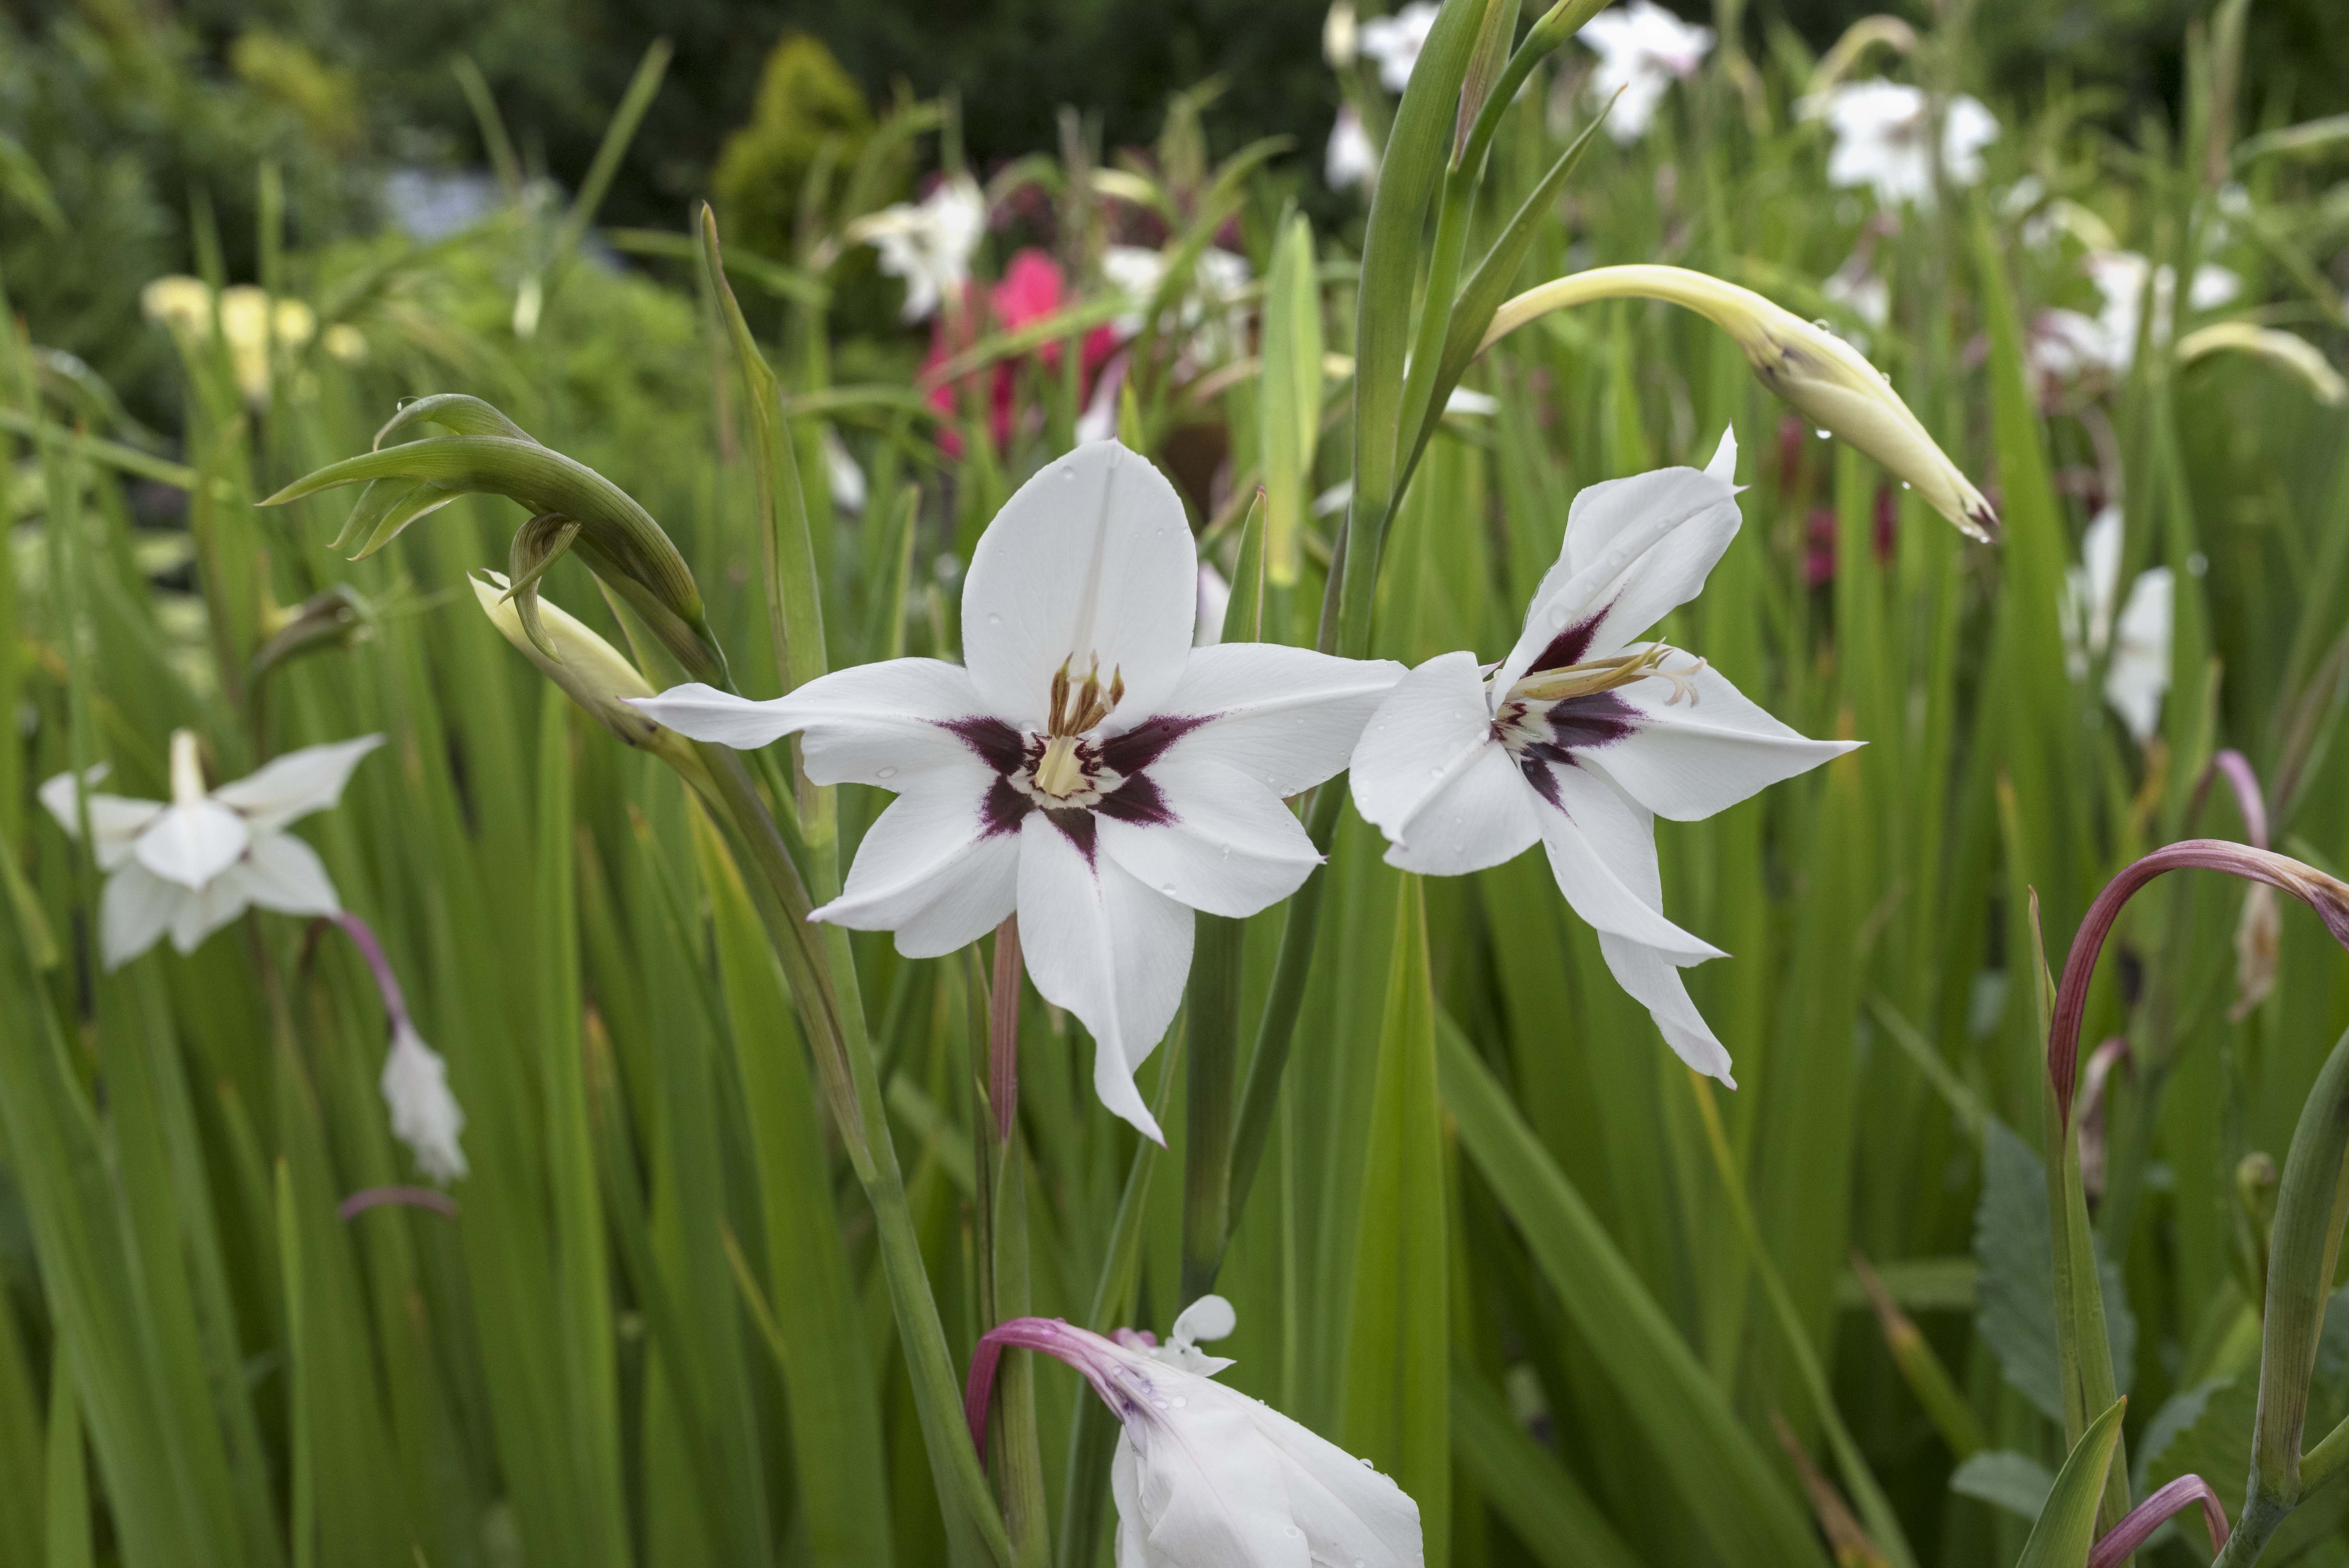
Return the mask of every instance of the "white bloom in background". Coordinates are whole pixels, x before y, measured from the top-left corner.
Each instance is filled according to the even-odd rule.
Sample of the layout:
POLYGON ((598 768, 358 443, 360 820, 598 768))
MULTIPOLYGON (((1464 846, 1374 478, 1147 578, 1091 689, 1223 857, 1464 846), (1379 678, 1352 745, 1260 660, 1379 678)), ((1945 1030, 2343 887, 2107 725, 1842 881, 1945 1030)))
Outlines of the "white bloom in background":
POLYGON ((1121 1329, 1114 1339, 1042 1317, 1010 1319, 983 1336, 973 1366, 966 1411, 981 1445, 996 1361, 1007 1345, 1052 1355, 1078 1370, 1123 1425, 1110 1479, 1118 1517, 1117 1568, 1413 1568, 1424 1562, 1420 1511, 1394 1481, 1281 1413, 1214 1380, 1232 1362, 1200 1351, 1196 1342, 1225 1337, 1236 1327, 1236 1315, 1225 1298, 1208 1295, 1184 1310, 1164 1346, 1153 1346, 1148 1336, 1121 1329))
MULTIPOLYGON (((1175 332, 1194 336, 1195 348, 1209 360, 1226 358, 1248 339, 1249 315, 1238 301, 1252 277, 1246 257, 1211 245, 1197 255, 1176 318, 1175 332)), ((1110 245, 1103 252, 1102 265, 1104 281, 1128 302, 1129 308, 1112 325, 1120 338, 1136 337, 1145 325, 1147 314, 1166 277, 1167 258, 1162 252, 1141 246, 1110 245)))
POLYGON ((976 940, 1017 910, 1028 971, 1040 995, 1080 1018, 1096 1039, 1094 1082, 1104 1105, 1154 1138, 1161 1136, 1132 1078, 1173 1019, 1191 960, 1194 910, 1240 917, 1288 896, 1318 862, 1309 839, 1281 800, 1340 771, 1368 714, 1402 673, 1394 663, 1342 660, 1303 648, 1246 642, 1193 650, 1199 590, 1196 546, 1175 490, 1150 462, 1112 441, 1081 446, 1022 485, 981 537, 963 583, 963 665, 908 658, 838 671, 764 703, 690 684, 635 706, 693 738, 752 748, 800 731, 808 776, 819 784, 864 783, 899 793, 865 836, 841 896, 815 915, 856 929, 894 931, 905 956, 939 956, 976 940))
POLYGON ((1573 500, 1560 557, 1537 589, 1522 634, 1508 657, 1488 675, 1470 651, 1445 654, 1413 670, 1379 707, 1352 754, 1351 787, 1358 808, 1390 841, 1387 863, 1416 872, 1451 876, 1501 864, 1540 841, 1568 903, 1598 931, 1602 952, 1619 985, 1650 1010, 1667 1041, 1691 1067, 1731 1083, 1729 1056, 1690 1000, 1677 969, 1723 954, 1664 917, 1652 817, 1700 820, 1847 750, 1856 743, 1807 740, 1752 703, 1702 659, 1667 645, 1632 640, 1697 592, 1739 528, 1733 438, 1726 433, 1708 469, 1672 468, 1588 487, 1573 500))
POLYGON ((1359 50, 1359 29, 1352 0, 1334 0, 1323 20, 1322 43, 1325 61, 1333 70, 1343 71, 1355 64, 1359 50))
POLYGON ((1715 42, 1712 28, 1685 23, 1653 0, 1632 0, 1630 5, 1599 12, 1576 36, 1599 57, 1588 80, 1588 98, 1594 108, 1603 107, 1621 90, 1607 122, 1609 134, 1619 144, 1629 144, 1643 137, 1671 82, 1692 76, 1715 42))
POLYGON ((404 1018, 398 1025, 378 1083, 390 1112, 392 1130, 411 1150, 420 1170, 443 1184, 467 1176, 469 1168, 459 1141, 467 1118, 448 1086, 446 1063, 404 1018))
MULTIPOLYGON (((104 965, 111 971, 139 956, 167 933, 183 954, 253 905, 291 914, 330 915, 339 912, 337 894, 316 851, 285 830, 295 819, 335 805, 357 761, 383 741, 378 734, 286 753, 246 778, 206 791, 195 732, 180 729, 171 738, 171 799, 169 803, 92 793, 86 799, 97 864, 108 875, 99 909, 104 965)), ((75 779, 67 772, 44 782, 40 800, 69 835, 78 834, 75 779)), ((85 774, 86 786, 105 777, 103 766, 85 774)))
POLYGON ((1325 181, 1332 191, 1340 191, 1367 186, 1374 178, 1378 168, 1378 152, 1370 137, 1358 110, 1351 105, 1341 105, 1337 112, 1325 157, 1325 181))
POLYGON ((1428 0, 1411 0, 1393 14, 1360 22, 1355 39, 1358 54, 1378 64, 1381 83, 1389 92, 1403 92, 1440 10, 1428 0))
POLYGON ((910 323, 933 315, 946 297, 958 293, 968 276, 970 260, 985 232, 988 212, 984 193, 967 174, 945 180, 919 203, 898 203, 850 223, 845 236, 853 242, 869 242, 878 249, 881 271, 904 281, 907 292, 902 315, 910 323))
MULTIPOLYGON (((2124 251, 2097 251, 2085 257, 2085 269, 2104 301, 2096 319, 2101 332, 2100 365, 2116 374, 2125 373, 2132 362, 2141 321, 2147 314, 2147 289, 2151 286, 2150 321, 2146 323, 2151 342, 2158 347, 2168 344, 2174 325, 2176 283, 2174 267, 2152 265, 2143 254, 2124 251)), ((2188 291, 2188 310, 2198 314, 2220 308, 2236 298, 2241 288, 2240 277, 2225 267, 2206 263, 2197 267, 2188 291)))
POLYGON ((2096 659, 2106 659, 2104 696, 2140 747, 2154 735, 2170 680, 2175 583, 2169 567, 2153 567, 2138 574, 2124 604, 2118 596, 2124 528, 2120 509, 2107 505, 2095 515, 2083 538, 2081 563, 2068 570, 2062 614, 2070 670, 2074 680, 2085 679, 2096 659))
POLYGON ((825 464, 829 491, 834 506, 839 511, 862 514, 868 501, 868 485, 865 474, 848 449, 834 427, 827 424, 821 428, 820 442, 825 464))
MULTIPOLYGON (((1916 87, 1878 78, 1837 86, 1805 108, 1806 115, 1825 119, 1835 139, 1826 169, 1830 184, 1840 188, 1870 187, 1880 205, 1890 207, 1905 202, 1929 207, 1934 199, 1931 107, 1926 93, 1916 87)), ((1968 188, 1982 180, 1984 166, 1981 151, 2001 134, 1997 120, 1979 100, 1961 93, 1948 99, 1940 136, 1941 178, 1953 188, 1968 188)))

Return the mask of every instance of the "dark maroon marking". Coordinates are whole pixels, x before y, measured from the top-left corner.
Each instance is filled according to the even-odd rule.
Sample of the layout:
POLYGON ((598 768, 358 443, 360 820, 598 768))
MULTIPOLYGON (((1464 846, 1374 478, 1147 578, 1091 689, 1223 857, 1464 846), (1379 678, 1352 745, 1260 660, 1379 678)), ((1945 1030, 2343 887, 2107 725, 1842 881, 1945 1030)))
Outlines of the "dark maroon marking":
POLYGON ((1609 606, 1558 633, 1528 667, 1527 674, 1563 668, 1580 662, 1589 647, 1609 606))
POLYGON ((993 717, 979 716, 963 718, 931 721, 960 738, 972 751, 1001 775, 1016 772, 1023 761, 1024 747, 1022 736, 1009 725, 993 717))
POLYGON ((1567 698, 1550 706, 1545 715, 1555 737, 1556 744, 1568 750, 1595 749, 1619 742, 1636 732, 1640 712, 1612 692, 1598 692, 1567 698))
MULTIPOLYGON (((1519 769, 1530 785, 1552 806, 1563 811, 1564 808, 1560 789, 1553 770, 1552 760, 1529 753, 1517 758, 1519 769)), ((1566 760, 1564 765, 1572 766, 1570 760, 1566 760)))
POLYGON ((1029 811, 1033 809, 1033 802, 1003 777, 998 777, 992 782, 981 803, 981 814, 987 838, 1017 830, 1029 811))
POLYGON ((1092 811, 1081 808, 1039 808, 1082 854, 1090 867, 1095 861, 1097 829, 1092 811))
POLYGON ((1104 764, 1120 774, 1133 775, 1156 760, 1177 740, 1211 721, 1216 716, 1160 716, 1145 720, 1133 730, 1100 742, 1099 756, 1104 764))
POLYGON ((1122 786, 1101 799, 1095 807, 1100 812, 1120 820, 1139 825, 1162 826, 1173 823, 1177 816, 1154 782, 1144 773, 1128 774, 1122 786))

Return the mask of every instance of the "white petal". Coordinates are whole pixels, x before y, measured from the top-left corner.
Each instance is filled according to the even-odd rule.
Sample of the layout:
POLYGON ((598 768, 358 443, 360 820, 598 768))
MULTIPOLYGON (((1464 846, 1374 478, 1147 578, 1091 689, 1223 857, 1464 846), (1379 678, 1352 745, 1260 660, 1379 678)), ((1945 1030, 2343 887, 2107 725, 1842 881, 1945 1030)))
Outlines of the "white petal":
POLYGON ((1725 677, 1685 653, 1675 653, 1659 666, 1693 687, 1675 704, 1672 686, 1655 678, 1635 682, 1611 694, 1638 714, 1633 731, 1619 740, 1576 753, 1580 760, 1595 764, 1629 796, 1657 814, 1680 821, 1706 818, 1782 779, 1799 774, 1859 745, 1855 741, 1819 741, 1803 737, 1744 697, 1725 677))
POLYGON ((936 957, 960 948, 1001 923, 1014 907, 1020 850, 1015 817, 988 819, 985 802, 998 778, 972 762, 933 772, 889 806, 865 832, 841 895, 812 915, 855 929, 895 931, 898 951, 909 957, 936 957))
POLYGON ((174 910, 171 930, 173 947, 183 954, 192 954, 207 938, 242 914, 251 903, 241 864, 233 866, 214 878, 201 889, 189 891, 174 910))
POLYGON ((150 948, 171 925, 183 902, 191 901, 194 895, 184 887, 156 876, 134 860, 123 864, 109 876, 102 890, 100 908, 100 936, 104 966, 110 971, 120 967, 150 948))
POLYGON ((1561 765, 1549 769, 1557 789, 1558 807, 1539 812, 1542 835, 1559 888, 1578 916, 1600 932, 1619 934, 1663 951, 1676 960, 1693 962, 1723 955, 1721 951, 1673 925, 1661 912, 1661 881, 1649 814, 1587 769, 1561 765))
POLYGON ((1237 1311, 1226 1298, 1211 1294, 1199 1297, 1178 1315, 1169 1333, 1169 1342, 1215 1341, 1228 1337, 1237 1328, 1237 1311))
MULTIPOLYGON (((1614 655, 1697 592, 1737 531, 1741 519, 1727 475, 1710 469, 1670 468, 1588 487, 1572 502, 1561 556, 1537 590, 1523 633, 1495 679, 1495 691, 1504 693, 1524 674, 1614 655)), ((1725 442, 1714 463, 1733 459, 1734 445, 1725 442)))
POLYGON ((1304 1532, 1315 1562, 1359 1565, 1362 1568, 1419 1568, 1424 1553, 1419 1508, 1395 1481, 1269 1406, 1256 1406, 1250 1413, 1258 1430, 1278 1450, 1284 1462, 1290 1511, 1304 1532))
POLYGON ((1133 1081, 1133 1074, 1162 1038, 1179 1004, 1193 953, 1194 918, 1190 909, 1148 887, 1103 853, 1089 857, 1041 811, 1030 814, 1022 827, 1018 895, 1022 946, 1030 975, 1045 999, 1077 1016, 1095 1038, 1094 1084, 1104 1106, 1159 1143, 1164 1140, 1133 1081))
POLYGON ((378 733, 341 742, 302 748, 281 756, 245 778, 214 789, 212 799, 236 810, 260 831, 277 828, 311 812, 336 805, 354 769, 365 756, 384 743, 384 737, 378 733))
POLYGON ((1598 934, 1603 957, 1623 990, 1648 1008, 1667 1043, 1688 1066, 1733 1088, 1730 1057, 1689 996, 1678 967, 1667 954, 1640 943, 1603 931, 1598 934))
POLYGON ((2152 568, 2137 576, 2116 624, 2105 686, 2106 696, 2140 746, 2150 738, 2158 727, 2161 703, 2170 685, 2174 580, 2168 568, 2152 568))
POLYGON ((1372 711, 1404 675, 1403 665, 1390 660, 1356 661, 1276 644, 1234 643, 1195 651, 1161 711, 1166 715, 1209 718, 1209 722, 1182 738, 1174 750, 1185 757, 1208 757, 1228 764, 1285 798, 1318 784, 1343 769, 1372 711))
POLYGON ((1102 851, 1146 885, 1198 911, 1233 917, 1250 915, 1293 892, 1320 860, 1303 827, 1272 791, 1227 764, 1177 751, 1151 765, 1144 777, 1156 788, 1169 820, 1132 820, 1097 812, 1096 830, 1102 851))
POLYGON ((1015 493, 981 536, 965 580, 962 630, 965 663, 988 712, 1035 731, 1045 728, 1052 676, 1066 663, 1081 681, 1095 659, 1104 686, 1116 675, 1126 686, 1118 717, 1137 719, 1160 711, 1181 675, 1191 645, 1195 615, 1197 552, 1186 517, 1174 488, 1148 459, 1111 440, 1083 446, 1041 469, 1015 493))
POLYGON ((337 893, 319 856, 309 844, 289 833, 256 833, 246 856, 237 868, 249 901, 264 908, 295 915, 328 915, 340 912, 337 893))
POLYGON ((379 1078, 379 1087, 388 1107, 393 1133, 409 1146, 420 1169, 442 1184, 466 1176, 469 1168, 459 1142, 467 1118, 447 1084, 446 1062, 410 1026, 398 1026, 379 1078))
POLYGON ((1298 1521, 1288 1491, 1287 1464, 1256 1428, 1253 1402, 1205 1378, 1183 1377, 1179 1383, 1185 1406, 1139 1416, 1129 1423, 1123 1443, 1135 1449, 1134 1502, 1154 1560, 1183 1568, 1312 1568, 1312 1543, 1298 1521))
POLYGON ((158 813, 133 843, 136 858, 155 874, 199 892, 242 857, 250 841, 250 830, 244 819, 228 807, 207 798, 186 805, 173 805, 158 813))
POLYGON ((981 718, 984 707, 966 670, 937 659, 906 658, 847 668, 819 677, 780 698, 756 702, 695 682, 631 703, 648 717, 690 738, 750 750, 794 731, 803 731, 802 758, 811 780, 822 785, 857 782, 900 789, 917 775, 969 759, 974 753, 947 725, 981 718))
POLYGON ((1351 760, 1350 784, 1357 809, 1389 839, 1388 863, 1431 874, 1457 874, 1501 863, 1529 848, 1540 832, 1533 792, 1505 748, 1493 738, 1483 683, 1474 655, 1464 651, 1440 655, 1407 674, 1381 703, 1361 733, 1351 760))
MULTIPOLYGON (((99 870, 112 872, 130 858, 136 837, 165 809, 163 802, 89 792, 85 800, 95 841, 93 854, 99 870)), ((73 777, 69 770, 54 776, 38 787, 38 799, 69 837, 78 835, 79 826, 73 777)), ((100 763, 84 771, 84 789, 100 781, 109 769, 100 763)))
POLYGON ((1142 1520, 1139 1495, 1139 1459, 1133 1445, 1121 1434, 1112 1460, 1112 1499, 1119 1518, 1115 1537, 1115 1568, 1162 1568, 1154 1563, 1146 1543, 1147 1527, 1142 1520))

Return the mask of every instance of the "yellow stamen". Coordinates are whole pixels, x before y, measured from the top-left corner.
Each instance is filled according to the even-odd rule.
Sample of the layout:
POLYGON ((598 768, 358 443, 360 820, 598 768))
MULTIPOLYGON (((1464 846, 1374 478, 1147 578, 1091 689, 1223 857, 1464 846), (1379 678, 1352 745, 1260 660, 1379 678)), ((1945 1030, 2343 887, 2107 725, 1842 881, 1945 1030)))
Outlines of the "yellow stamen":
POLYGON ((1075 794, 1085 783, 1084 776, 1076 753, 1077 740, 1074 736, 1056 735, 1050 739, 1034 772, 1035 788, 1042 793, 1063 799, 1075 794))

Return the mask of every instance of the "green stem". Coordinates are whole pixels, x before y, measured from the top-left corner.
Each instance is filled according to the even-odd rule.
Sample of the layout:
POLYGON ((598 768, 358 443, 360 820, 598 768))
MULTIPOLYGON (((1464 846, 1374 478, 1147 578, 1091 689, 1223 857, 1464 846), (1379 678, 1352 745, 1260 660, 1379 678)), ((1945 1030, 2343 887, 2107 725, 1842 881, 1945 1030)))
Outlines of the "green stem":
POLYGON ((2349 1036, 2344 1036, 2328 1057, 2305 1103, 2286 1159, 2271 1233, 2251 1491, 2272 1492, 2282 1502, 2295 1503, 2302 1492, 2302 1448, 2310 1383, 2340 1240, 2344 1191, 2344 1154, 2349 1154, 2349 1036))
POLYGON ((1181 1301, 1185 1305, 1212 1291, 1234 1218, 1229 1203, 1237 1059, 1243 921, 1205 914, 1197 916, 1197 935, 1188 994, 1188 1091, 1185 1120, 1185 1188, 1181 1301))

